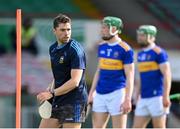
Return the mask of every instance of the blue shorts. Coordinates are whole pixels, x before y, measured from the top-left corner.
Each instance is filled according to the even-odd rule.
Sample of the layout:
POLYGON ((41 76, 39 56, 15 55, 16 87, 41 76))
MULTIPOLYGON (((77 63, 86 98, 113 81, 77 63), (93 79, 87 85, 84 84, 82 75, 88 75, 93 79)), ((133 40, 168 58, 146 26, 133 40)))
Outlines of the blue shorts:
POLYGON ((59 120, 60 124, 67 123, 80 123, 85 122, 86 110, 86 106, 88 105, 84 104, 67 104, 65 105, 55 105, 52 109, 52 113, 51 118, 54 118, 59 120))

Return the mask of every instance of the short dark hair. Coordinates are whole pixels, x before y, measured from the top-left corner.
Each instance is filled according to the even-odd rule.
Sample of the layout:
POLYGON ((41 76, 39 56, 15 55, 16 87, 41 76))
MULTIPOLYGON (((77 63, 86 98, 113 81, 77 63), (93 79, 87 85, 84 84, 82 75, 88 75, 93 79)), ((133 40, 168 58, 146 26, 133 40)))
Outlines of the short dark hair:
POLYGON ((53 23, 53 27, 54 29, 59 26, 60 23, 71 23, 71 19, 67 16, 63 14, 59 14, 59 15, 55 17, 53 23))

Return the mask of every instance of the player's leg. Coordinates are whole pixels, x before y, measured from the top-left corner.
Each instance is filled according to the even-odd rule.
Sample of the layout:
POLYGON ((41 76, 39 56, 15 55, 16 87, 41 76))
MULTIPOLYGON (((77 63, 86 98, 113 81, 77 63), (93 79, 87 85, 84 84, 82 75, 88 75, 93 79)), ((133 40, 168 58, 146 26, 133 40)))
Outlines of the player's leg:
POLYGON ((63 128, 81 128, 81 123, 63 123, 63 128))
POLYGON ((133 128, 145 128, 149 122, 150 121, 150 117, 148 116, 136 116, 134 117, 133 128))
POLYGON ((93 114, 92 113, 92 118, 93 128, 105 128, 109 119, 109 114, 105 103, 106 95, 103 95, 96 93, 96 95, 94 96, 92 108, 93 114))
POLYGON ((110 117, 108 113, 94 112, 93 111, 92 120, 93 124, 93 128, 106 128, 107 122, 108 124, 109 117, 110 117))
POLYGON ((109 94, 108 99, 106 102, 108 109, 108 111, 112 117, 112 122, 113 128, 126 128, 127 116, 127 114, 122 114, 122 111, 120 110, 121 108, 121 106, 124 101, 125 92, 124 91, 126 90, 122 89, 118 89, 120 90, 117 90, 109 94))
POLYGON ((69 114, 70 113, 69 111, 71 110, 67 109, 67 107, 66 105, 63 109, 63 113, 64 112, 69 113, 67 114, 63 115, 65 116, 63 122, 64 120, 63 125, 62 127, 65 128, 81 128, 81 123, 84 122, 85 122, 86 113, 85 109, 86 111, 86 104, 84 103, 81 104, 77 103, 76 104, 70 105, 68 106, 71 107, 72 107, 72 114, 73 115, 69 114))
POLYGON ((150 115, 147 107, 148 103, 148 99, 143 99, 141 98, 137 103, 135 111, 135 114, 133 124, 133 128, 145 128, 149 122, 150 120, 150 115))
POLYGON ((166 115, 162 115, 164 116, 154 117, 152 119, 153 127, 156 128, 166 128, 166 115))
POLYGON ((112 124, 113 128, 126 128, 127 120, 127 115, 125 114, 123 115, 118 115, 112 116, 112 124))
POLYGON ((162 98, 162 96, 159 96, 151 98, 151 105, 149 107, 150 112, 152 117, 153 127, 156 128, 165 128, 166 126, 166 114, 170 113, 169 112, 169 109, 165 109, 163 105, 162 98))
POLYGON ((58 120, 53 118, 49 118, 51 119, 42 119, 40 123, 39 128, 59 128, 61 126, 58 120))

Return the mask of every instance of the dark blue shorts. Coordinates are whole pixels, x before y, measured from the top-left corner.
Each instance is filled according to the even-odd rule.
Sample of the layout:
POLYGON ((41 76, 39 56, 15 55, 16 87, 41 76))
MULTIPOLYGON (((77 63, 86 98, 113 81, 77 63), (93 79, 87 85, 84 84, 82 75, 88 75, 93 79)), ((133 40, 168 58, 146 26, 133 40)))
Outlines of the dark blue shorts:
POLYGON ((85 121, 86 111, 86 106, 88 105, 84 104, 68 104, 64 105, 54 105, 54 107, 52 109, 52 113, 51 118, 54 118, 59 120, 60 124, 65 123, 81 123, 85 121))

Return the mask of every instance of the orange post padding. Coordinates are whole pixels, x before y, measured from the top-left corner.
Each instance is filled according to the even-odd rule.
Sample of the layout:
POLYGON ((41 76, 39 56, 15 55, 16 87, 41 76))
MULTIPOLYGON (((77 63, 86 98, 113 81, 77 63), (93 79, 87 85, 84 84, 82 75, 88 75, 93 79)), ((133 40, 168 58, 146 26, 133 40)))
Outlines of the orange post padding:
POLYGON ((16 128, 21 128, 21 9, 17 9, 16 12, 16 128))

